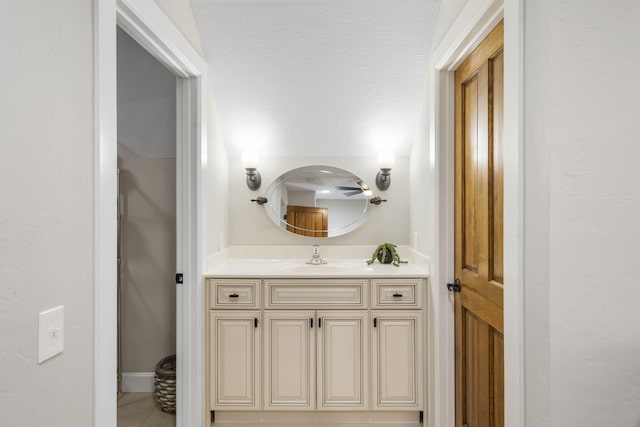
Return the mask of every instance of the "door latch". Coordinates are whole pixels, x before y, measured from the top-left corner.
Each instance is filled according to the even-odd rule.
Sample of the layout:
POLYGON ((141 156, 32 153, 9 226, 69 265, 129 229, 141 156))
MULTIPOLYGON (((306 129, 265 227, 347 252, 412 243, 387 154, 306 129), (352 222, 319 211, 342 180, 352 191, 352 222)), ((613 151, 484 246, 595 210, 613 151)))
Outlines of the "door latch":
POLYGON ((455 279, 454 283, 447 283, 447 287, 448 291, 451 291, 455 293, 457 292, 461 292, 461 283, 459 279, 455 279))

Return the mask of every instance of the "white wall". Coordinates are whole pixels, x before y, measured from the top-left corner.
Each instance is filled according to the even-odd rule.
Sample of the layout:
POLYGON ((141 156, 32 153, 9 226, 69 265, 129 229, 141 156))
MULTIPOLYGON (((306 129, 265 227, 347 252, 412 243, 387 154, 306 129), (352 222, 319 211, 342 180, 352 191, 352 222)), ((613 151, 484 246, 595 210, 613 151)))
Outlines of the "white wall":
POLYGON ((410 173, 409 178, 410 197, 409 201, 410 211, 410 244, 413 249, 430 257, 434 257, 435 243, 434 231, 436 194, 435 187, 435 173, 433 155, 433 148, 431 144, 430 133, 428 93, 426 89, 423 93, 422 108, 418 120, 410 157, 409 169, 410 173))
MULTIPOLYGON (((527 349, 534 349, 549 340, 548 362, 544 363, 543 354, 528 359, 538 369, 529 372, 528 379, 544 376, 548 381, 529 393, 549 393, 549 411, 546 415, 553 425, 601 426, 605 425, 636 426, 640 421, 640 337, 637 244, 640 238, 637 215, 640 211, 640 146, 637 142, 637 103, 640 93, 636 80, 640 67, 640 41, 637 18, 640 14, 640 4, 633 0, 619 0, 614 7, 604 2, 568 0, 563 2, 545 1, 527 2, 525 18, 525 65, 545 64, 527 69, 525 77, 525 166, 527 170, 526 214, 527 230, 525 253, 535 255, 540 265, 529 263, 526 278, 527 297, 538 298, 526 302, 526 311, 535 314, 545 310, 534 305, 540 299, 549 298, 547 324, 533 324, 534 318, 526 317, 527 349), (535 272, 537 268, 548 269, 548 280, 535 272), (532 234, 540 228, 547 241, 532 234)), ((544 420, 542 409, 539 414, 528 411, 528 419, 544 420)))
MULTIPOLYGON (((316 203, 316 207, 327 208, 329 212, 328 223, 328 229, 332 230, 336 228, 343 227, 351 223, 362 214, 363 206, 362 200, 323 199, 317 199, 316 203)), ((329 237, 332 237, 335 232, 329 231, 329 237)))
POLYGON ((175 290, 176 254, 176 159, 142 158, 119 143, 118 156, 122 226, 122 262, 121 266, 122 288, 122 372, 154 372, 155 365, 164 356, 176 353, 176 294, 175 290))
POLYGON ((175 158, 176 154, 176 76, 152 56, 125 32, 118 28, 117 33, 117 80, 118 90, 117 94, 118 110, 118 141, 137 155, 146 158, 175 158))
POLYGON ((2 426, 86 427, 93 424, 93 264, 94 148, 93 67, 93 2, 70 0, 63 3, 32 1, 3 2, 0 18, 0 57, 4 58, 0 76, 4 83, 0 108, 0 412, 2 426), (59 305, 65 305, 64 352, 40 365, 37 361, 38 312, 59 305))
POLYGON ((228 160, 215 106, 213 91, 209 88, 208 121, 207 181, 206 195, 207 199, 207 255, 217 252, 225 248, 228 244, 229 224, 229 183, 228 160))
POLYGON ((378 171, 377 157, 337 158, 261 158, 258 167, 262 177, 262 187, 254 192, 248 189, 245 183, 245 173, 239 158, 231 157, 229 161, 229 245, 304 245, 316 243, 327 245, 376 245, 386 241, 406 246, 409 241, 408 231, 409 207, 408 157, 397 157, 395 166, 391 173, 391 188, 383 193, 375 188, 375 176, 378 171), (347 235, 325 239, 317 239, 297 235, 287 232, 270 221, 263 207, 249 201, 259 195, 264 195, 269 184, 287 170, 314 164, 332 166, 348 170, 363 179, 371 188, 374 195, 379 195, 389 202, 373 207, 371 215, 363 226, 347 235))
POLYGON ((316 207, 316 199, 314 191, 288 191, 288 204, 296 206, 301 206, 316 207))
POLYGON ((200 55, 204 55, 198 30, 196 26, 191 3, 191 0, 154 0, 156 4, 160 7, 167 16, 180 31, 200 55))
POLYGON ((438 11, 438 16, 436 21, 433 39, 433 48, 441 42, 443 37, 452 24, 469 0, 440 0, 440 3, 438 11))

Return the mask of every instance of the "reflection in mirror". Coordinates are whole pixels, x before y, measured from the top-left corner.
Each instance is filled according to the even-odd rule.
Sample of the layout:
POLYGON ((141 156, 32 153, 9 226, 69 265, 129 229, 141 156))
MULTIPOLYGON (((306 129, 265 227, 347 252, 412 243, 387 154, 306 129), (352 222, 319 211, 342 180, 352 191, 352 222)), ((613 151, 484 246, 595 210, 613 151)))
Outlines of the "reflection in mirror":
POLYGON ((267 188, 266 195, 268 201, 266 211, 271 220, 281 228, 295 234, 312 237, 335 237, 353 231, 365 222, 370 212, 371 206, 369 200, 372 194, 367 184, 350 172, 335 167, 323 166, 306 166, 289 171, 279 177, 267 188))

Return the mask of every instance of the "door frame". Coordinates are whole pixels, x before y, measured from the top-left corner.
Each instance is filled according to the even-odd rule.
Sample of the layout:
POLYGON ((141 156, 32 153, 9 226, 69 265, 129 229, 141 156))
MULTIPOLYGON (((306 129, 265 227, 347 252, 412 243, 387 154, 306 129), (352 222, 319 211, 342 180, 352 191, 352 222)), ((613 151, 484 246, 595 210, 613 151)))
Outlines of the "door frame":
POLYGON ((184 274, 184 283, 177 286, 176 296, 177 410, 176 425, 180 427, 201 425, 203 410, 203 346, 202 304, 203 290, 202 277, 206 259, 205 237, 206 199, 207 96, 208 84, 206 63, 153 0, 95 0, 95 75, 95 194, 94 217, 95 223, 94 288, 94 427, 115 427, 117 423, 116 336, 116 202, 117 134, 116 27, 121 28, 176 75, 177 109, 176 181, 177 191, 176 229, 177 270, 184 274))
POLYGON ((505 19, 504 122, 504 140, 510 142, 503 147, 504 173, 504 280, 506 285, 504 291, 505 426, 524 426, 524 376, 523 225, 523 104, 523 41, 524 35, 523 0, 469 0, 460 12, 432 53, 427 77, 431 156, 435 170, 435 247, 431 276, 434 296, 431 333, 431 374, 429 425, 451 427, 455 426, 455 367, 454 300, 444 285, 454 281, 454 232, 455 94, 454 90, 455 70, 496 25, 501 19, 505 19))

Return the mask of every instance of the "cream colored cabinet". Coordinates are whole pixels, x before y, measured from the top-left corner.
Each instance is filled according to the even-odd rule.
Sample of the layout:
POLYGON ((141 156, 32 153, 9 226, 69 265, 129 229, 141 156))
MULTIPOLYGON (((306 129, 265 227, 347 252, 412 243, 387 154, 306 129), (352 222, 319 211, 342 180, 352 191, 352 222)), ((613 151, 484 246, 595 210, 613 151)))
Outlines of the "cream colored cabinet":
POLYGON ((422 312, 415 310, 381 311, 372 311, 373 325, 372 347, 374 394, 373 405, 374 409, 398 410, 412 408, 418 410, 422 409, 423 360, 422 355, 422 312))
POLYGON ((395 419, 404 422, 418 419, 417 411, 423 411, 424 387, 424 352, 423 297, 424 279, 360 279, 356 278, 300 279, 249 279, 221 278, 207 280, 207 302, 209 311, 207 368, 210 409, 230 421, 256 422, 263 419, 279 422, 285 412, 298 411, 299 422, 318 420, 340 420, 331 411, 349 411, 348 419, 363 422, 374 420, 383 421, 395 419), (243 412, 257 410, 253 418, 243 412), (375 411, 390 411, 384 415, 375 411))
POLYGON ((299 311, 271 310, 264 312, 265 337, 264 346, 265 371, 264 376, 264 408, 270 410, 323 410, 346 409, 353 410, 366 409, 368 397, 368 311, 299 311))
POLYGON ((209 316, 210 346, 209 350, 210 388, 211 410, 237 409, 248 410, 255 410, 260 408, 260 348, 261 340, 259 324, 260 311, 212 311, 209 316))

